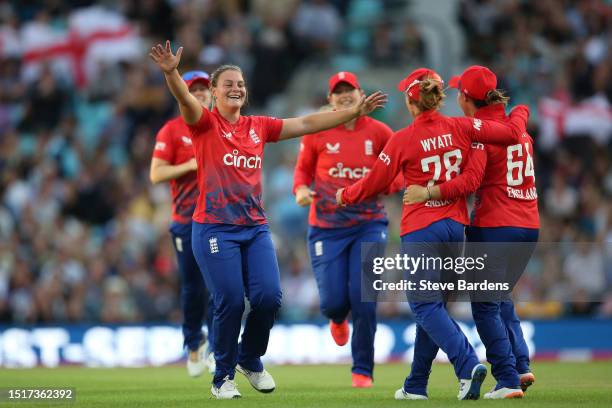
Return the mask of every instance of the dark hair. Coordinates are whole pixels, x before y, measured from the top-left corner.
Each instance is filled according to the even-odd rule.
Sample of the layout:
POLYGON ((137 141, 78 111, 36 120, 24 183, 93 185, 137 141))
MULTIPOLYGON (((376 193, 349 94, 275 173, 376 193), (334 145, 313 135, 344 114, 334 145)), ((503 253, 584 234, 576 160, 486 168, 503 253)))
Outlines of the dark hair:
POLYGON ((487 92, 486 97, 485 95, 485 100, 478 100, 470 98, 473 102, 477 109, 487 106, 500 103, 505 106, 509 103, 510 98, 505 95, 505 92, 499 89, 495 89, 487 92))
POLYGON ((440 82, 431 78, 425 78, 419 85, 419 101, 410 101, 418 107, 421 112, 434 109, 438 109, 443 105, 443 100, 446 96, 443 91, 440 82))
MULTIPOLYGON (((242 70, 239 66, 230 64, 225 64, 218 67, 211 75, 209 88, 212 90, 212 88, 217 86, 218 80, 220 76, 223 72, 230 71, 237 71, 242 75, 244 79, 244 75, 242 70)), ((213 106, 216 104, 216 99, 213 95, 211 102, 213 106)), ((244 105, 248 105, 248 92, 247 92, 244 105)), ((246 88, 246 80, 244 80, 245 85, 246 88)))

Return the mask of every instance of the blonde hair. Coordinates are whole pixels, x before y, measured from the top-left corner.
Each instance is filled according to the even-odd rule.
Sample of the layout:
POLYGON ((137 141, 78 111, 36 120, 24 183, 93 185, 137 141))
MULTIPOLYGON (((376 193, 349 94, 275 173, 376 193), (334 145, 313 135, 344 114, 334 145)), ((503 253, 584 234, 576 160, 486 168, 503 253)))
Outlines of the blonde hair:
POLYGON ((510 98, 505 95, 504 91, 498 89, 494 89, 487 92, 484 103, 485 102, 486 105, 491 105, 500 103, 504 105, 505 107, 508 103, 510 98))
POLYGON ((441 107, 446 96, 441 86, 440 82, 432 78, 426 78, 419 83, 419 100, 415 101, 411 100, 411 103, 415 104, 421 112, 434 109, 437 110, 441 107))

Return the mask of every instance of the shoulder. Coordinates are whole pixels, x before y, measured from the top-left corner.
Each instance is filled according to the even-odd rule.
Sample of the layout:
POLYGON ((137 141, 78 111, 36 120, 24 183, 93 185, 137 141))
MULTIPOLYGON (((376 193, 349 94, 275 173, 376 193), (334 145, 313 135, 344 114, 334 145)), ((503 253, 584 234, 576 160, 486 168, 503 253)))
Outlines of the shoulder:
POLYGON ((381 121, 368 117, 366 117, 367 121, 365 122, 368 127, 368 128, 373 129, 383 134, 391 134, 394 132, 393 131, 388 125, 381 121))

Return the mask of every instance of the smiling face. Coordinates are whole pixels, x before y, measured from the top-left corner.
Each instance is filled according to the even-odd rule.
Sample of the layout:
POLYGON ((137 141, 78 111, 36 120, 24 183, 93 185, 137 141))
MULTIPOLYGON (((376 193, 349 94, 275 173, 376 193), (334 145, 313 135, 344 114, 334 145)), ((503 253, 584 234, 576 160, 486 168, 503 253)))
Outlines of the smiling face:
POLYGON ((212 89, 212 94, 216 101, 216 104, 219 109, 239 109, 244 105, 247 95, 247 91, 245 82, 241 72, 234 70, 226 70, 219 75, 217 83, 212 89))
POLYGON ((340 82, 333 90, 329 95, 328 98, 329 103, 337 110, 350 108, 356 105, 360 100, 364 92, 360 89, 356 89, 351 85, 345 82, 340 82))

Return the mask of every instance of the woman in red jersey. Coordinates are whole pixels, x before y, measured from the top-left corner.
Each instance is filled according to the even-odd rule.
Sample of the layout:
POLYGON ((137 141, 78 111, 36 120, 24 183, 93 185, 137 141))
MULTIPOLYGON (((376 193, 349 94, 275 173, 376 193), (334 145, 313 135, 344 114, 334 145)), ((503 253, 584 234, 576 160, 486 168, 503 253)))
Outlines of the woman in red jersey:
MULTIPOLYGON (((411 125, 395 133, 366 177, 355 184, 337 192, 338 204, 352 204, 376 195, 385 190, 391 183, 398 173, 402 173, 407 184, 421 184, 432 186, 457 176, 464 166, 464 160, 473 142, 504 144, 515 144, 524 130, 528 115, 527 107, 519 107, 513 111, 509 126, 473 118, 449 118, 438 112, 444 97, 441 78, 432 70, 422 68, 413 72, 399 83, 398 89, 405 94, 406 106, 415 120, 411 125)), ((416 293, 407 292, 409 302, 417 323, 414 358, 410 375, 395 395, 395 399, 427 399, 427 384, 432 362, 440 348, 448 355, 460 382, 459 399, 477 399, 480 395, 480 388, 486 375, 486 367, 479 363, 472 347, 453 319, 448 314, 442 293, 435 290, 424 290, 416 293)), ((425 203, 404 206, 401 225, 403 252, 410 257, 417 258, 425 256, 433 258, 457 257, 464 238, 463 228, 468 224, 466 200, 430 200, 425 203)), ((435 283, 441 282, 443 269, 435 265, 430 269, 422 268, 411 272, 410 278, 435 283)))
MULTIPOLYGON (((366 175, 393 133, 388 126, 374 119, 364 116, 319 133, 308 135, 302 140, 294 175, 294 191, 298 205, 310 205, 308 240, 309 254, 319 290, 321 311, 330 321, 330 329, 335 342, 342 347, 349 340, 348 312, 352 312, 353 328, 351 348, 353 358, 352 377, 352 387, 365 388, 372 386, 374 362, 374 338, 376 330, 376 303, 362 301, 361 281, 361 242, 386 242, 388 221, 382 204, 377 197, 355 205, 338 207, 335 198, 337 188, 345 187, 366 175)), ((329 103, 335 110, 354 107, 364 95, 355 73, 342 71, 329 78, 329 103)), ((394 191, 401 189, 403 181, 400 176, 394 191)))
MULTIPOLYGON (((212 344, 212 302, 208 302, 209 295, 204 284, 203 278, 193 254, 191 247, 192 217, 198 195, 195 158, 189 130, 182 117, 178 116, 166 122, 157 135, 150 170, 151 183, 169 182, 172 196, 172 221, 170 231, 177 258, 181 284, 181 304, 183 311, 183 320, 182 329, 184 340, 184 346, 188 348, 187 370, 190 376, 196 377, 202 374, 211 356, 206 357, 207 345, 212 344), (205 314, 208 333, 208 343, 204 338, 202 331, 202 321, 205 314)), ((209 87, 209 75, 202 71, 191 71, 184 74, 183 78, 191 94, 195 96, 204 108, 210 106, 211 98, 209 87)), ((214 361, 212 361, 208 370, 214 370, 214 361)), ((213 349, 209 347, 209 352, 213 349)))
MULTIPOLYGON (((468 242, 490 242, 496 244, 478 244, 472 249, 488 253, 489 259, 486 271, 487 277, 514 284, 523 272, 535 248, 539 233, 539 218, 533 158, 533 139, 525 132, 518 143, 507 146, 481 145, 471 151, 465 173, 452 180, 429 188, 418 185, 409 186, 404 197, 404 204, 424 203, 430 197, 434 199, 452 199, 472 193, 478 189, 471 224, 466 233, 468 242)), ((472 301, 472 312, 480 337, 487 350, 487 358, 491 364, 493 374, 497 381, 496 387, 484 397, 493 399, 522 397, 523 393, 536 380, 529 367, 529 353, 513 303, 508 299, 494 301, 472 301)), ((466 69, 461 76, 452 77, 450 86, 458 89, 457 102, 466 116, 506 123, 509 119, 504 112, 509 99, 496 89, 498 79, 493 72, 483 66, 473 66, 466 69)))
POLYGON ((247 88, 241 69, 236 66, 226 65, 217 69, 211 76, 211 89, 215 108, 210 112, 203 108, 189 92, 177 69, 183 48, 174 55, 167 41, 165 47, 158 45, 152 48, 150 55, 163 72, 168 86, 178 103, 181 114, 190 128, 197 165, 198 184, 200 192, 193 218, 192 247, 208 288, 213 295, 215 310, 213 323, 216 370, 211 391, 216 398, 225 399, 241 397, 234 382, 235 370, 244 374, 255 389, 261 392, 271 392, 276 388, 273 378, 263 367, 261 358, 266 352, 270 332, 281 301, 279 270, 261 199, 261 171, 265 144, 321 131, 367 114, 384 105, 387 97, 379 92, 363 98, 354 107, 333 112, 322 112, 300 117, 282 120, 263 116, 242 116, 241 111, 247 96, 247 88), (238 343, 245 296, 249 299, 250 309, 240 344, 238 343))

